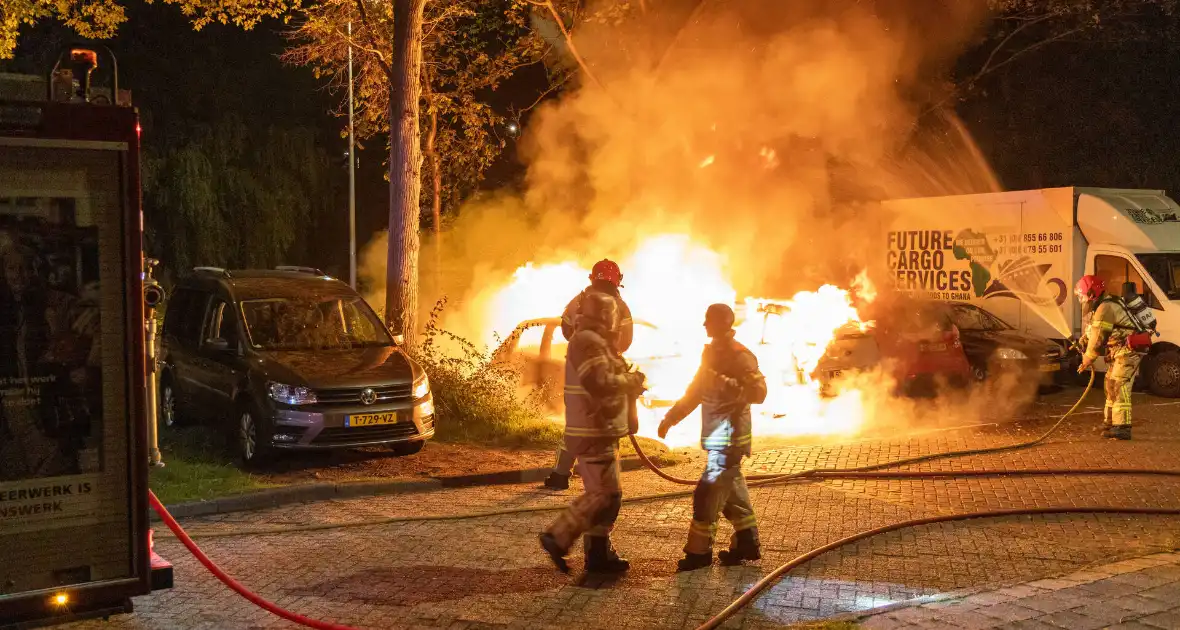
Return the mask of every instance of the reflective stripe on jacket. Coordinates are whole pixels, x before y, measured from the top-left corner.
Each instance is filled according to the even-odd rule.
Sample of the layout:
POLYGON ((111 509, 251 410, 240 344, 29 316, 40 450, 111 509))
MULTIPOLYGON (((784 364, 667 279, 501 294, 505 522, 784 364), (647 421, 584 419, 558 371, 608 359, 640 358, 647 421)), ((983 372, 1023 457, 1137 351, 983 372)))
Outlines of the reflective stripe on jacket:
POLYGON ((566 356, 564 401, 565 405, 565 439, 567 448, 574 453, 582 452, 587 445, 585 440, 617 439, 628 435, 628 416, 627 389, 630 381, 625 363, 615 354, 602 334, 597 329, 578 329, 571 337, 566 356))
POLYGON ((618 322, 612 336, 614 348, 621 354, 626 352, 630 348, 633 338, 633 322, 631 313, 628 306, 617 292, 605 291, 592 285, 576 295, 567 305, 563 313, 561 324, 562 333, 566 340, 570 340, 575 330, 577 316, 580 312, 583 299, 588 292, 599 292, 610 296, 615 299, 618 309, 618 322))
POLYGON ((674 423, 680 421, 694 410, 698 405, 702 407, 702 428, 701 445, 703 449, 711 451, 725 450, 734 447, 749 455, 751 444, 751 405, 764 402, 767 392, 766 380, 759 370, 757 359, 745 346, 733 339, 731 335, 716 339, 704 349, 700 366, 684 397, 674 405, 667 415, 674 423))

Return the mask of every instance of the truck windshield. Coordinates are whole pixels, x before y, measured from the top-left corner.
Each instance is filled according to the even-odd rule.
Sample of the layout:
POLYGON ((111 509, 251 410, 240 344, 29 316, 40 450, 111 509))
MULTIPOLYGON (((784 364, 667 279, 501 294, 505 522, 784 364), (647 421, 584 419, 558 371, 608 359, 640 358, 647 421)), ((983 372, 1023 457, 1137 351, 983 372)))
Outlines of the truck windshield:
POLYGON ((1137 257, 1146 270, 1170 300, 1180 300, 1180 253, 1152 253, 1150 254, 1138 254, 1137 257))
POLYGON ((277 298, 243 301, 241 305, 246 331, 253 348, 268 350, 319 350, 392 345, 392 341, 371 310, 360 298, 306 299, 277 298))

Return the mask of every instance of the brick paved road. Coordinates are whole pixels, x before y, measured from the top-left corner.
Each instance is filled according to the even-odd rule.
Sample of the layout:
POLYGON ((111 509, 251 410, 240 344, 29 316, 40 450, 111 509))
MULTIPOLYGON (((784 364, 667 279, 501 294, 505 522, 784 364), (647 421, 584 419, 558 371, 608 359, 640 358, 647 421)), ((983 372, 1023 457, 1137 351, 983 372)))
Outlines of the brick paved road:
MULTIPOLYGON (((769 486, 752 491, 762 530, 765 557, 760 566, 709 569, 679 576, 673 573, 690 515, 689 498, 626 504, 615 543, 634 562, 632 572, 614 584, 576 584, 552 571, 537 547, 535 535, 554 513, 531 513, 458 521, 415 522, 277 535, 201 539, 203 548, 227 570, 262 595, 298 612, 361 627, 674 628, 695 627, 780 563, 814 547, 864 529, 928 515, 1025 506, 1111 505, 1180 507, 1180 479, 1157 477, 1039 477, 904 481, 835 480, 819 483, 769 486)), ((765 594, 729 627, 765 628, 988 583, 1029 580, 1076 570, 1096 563, 1180 548, 1180 520, 1174 518, 1081 515, 977 520, 902 530, 838 550, 800 569, 765 594)), ((1100 441, 1093 430, 1093 413, 1070 423, 1046 445, 1027 450, 916 465, 919 470, 1056 467, 1154 467, 1180 469, 1180 405, 1138 397, 1136 440, 1129 442, 1100 441)), ((398 515, 449 514, 513 507, 561 504, 569 498, 526 486, 501 486, 328 502, 185 520, 190 531, 205 532, 279 524, 340 523, 398 515)), ((786 448, 758 454, 749 464, 757 472, 787 472, 815 466, 851 466, 937 451, 1012 443, 1039 434, 1067 409, 1067 394, 1029 410, 1018 422, 965 431, 927 433, 914 438, 786 448)), ((109 624, 76 624, 74 628, 290 628, 219 586, 172 538, 158 536, 157 549, 176 564, 177 588, 137 600, 138 613, 109 624)), ((624 487, 629 496, 682 489, 643 471, 625 474, 624 487)), ((700 470, 687 464, 672 472, 692 477, 700 470)))
POLYGON ((1093 567, 1061 576, 994 589, 969 592, 927 603, 901 607, 857 619, 868 630, 912 630, 942 628, 972 628, 978 630, 1091 630, 1101 628, 1116 630, 1155 630, 1180 628, 1180 554, 1165 553, 1093 567))

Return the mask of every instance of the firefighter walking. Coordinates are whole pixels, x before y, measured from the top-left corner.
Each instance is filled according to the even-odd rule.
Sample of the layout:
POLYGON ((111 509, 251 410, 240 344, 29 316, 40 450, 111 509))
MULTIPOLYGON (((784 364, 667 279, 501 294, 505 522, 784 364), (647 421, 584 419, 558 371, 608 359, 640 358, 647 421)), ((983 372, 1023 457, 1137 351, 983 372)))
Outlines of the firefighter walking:
POLYGON ((568 573, 569 569, 565 558, 573 544, 584 534, 585 567, 588 572, 619 573, 629 569, 629 563, 614 552, 609 537, 620 510, 622 497, 618 456, 618 440, 629 434, 629 400, 642 392, 644 376, 641 372, 629 372, 626 364, 614 351, 608 339, 617 318, 617 303, 608 295, 592 293, 585 297, 567 351, 565 370, 565 450, 576 458, 579 474, 583 481, 583 492, 540 534, 540 543, 558 569, 568 573))
MULTIPOLYGON (((629 307, 620 295, 620 289, 623 276, 619 266, 609 259, 604 259, 594 265, 589 276, 591 284, 572 299, 564 310, 561 323, 562 336, 569 342, 575 331, 575 321, 587 296, 593 294, 609 295, 616 303, 618 316, 618 324, 611 333, 609 341, 619 356, 629 350, 633 337, 633 323, 629 307)), ((565 490, 569 488, 569 483, 575 460, 573 455, 559 445, 554 469, 544 483, 546 487, 556 490, 565 490)))
POLYGON ((751 454, 751 404, 760 404, 765 400, 767 389, 764 376, 760 373, 756 357, 743 345, 734 339, 734 312, 725 304, 714 304, 707 309, 704 326, 712 342, 704 348, 700 366, 684 397, 673 406, 661 423, 658 431, 661 438, 698 406, 702 407, 702 447, 707 453, 707 465, 693 493, 693 514, 683 558, 678 563, 678 571, 690 571, 711 565, 713 544, 719 516, 723 514, 731 523, 734 530, 729 549, 717 554, 723 565, 737 565, 743 561, 760 559, 760 547, 755 515, 741 468, 742 458, 751 454))
POLYGON ((1084 322, 1088 318, 1081 341, 1084 353, 1079 373, 1089 369, 1100 354, 1105 354, 1107 366, 1104 385, 1106 399, 1104 408, 1103 437, 1124 440, 1131 439, 1132 410, 1131 391, 1142 359, 1128 341, 1140 330, 1122 300, 1107 294, 1104 281, 1095 275, 1082 276, 1075 288, 1075 292, 1082 305, 1084 322))

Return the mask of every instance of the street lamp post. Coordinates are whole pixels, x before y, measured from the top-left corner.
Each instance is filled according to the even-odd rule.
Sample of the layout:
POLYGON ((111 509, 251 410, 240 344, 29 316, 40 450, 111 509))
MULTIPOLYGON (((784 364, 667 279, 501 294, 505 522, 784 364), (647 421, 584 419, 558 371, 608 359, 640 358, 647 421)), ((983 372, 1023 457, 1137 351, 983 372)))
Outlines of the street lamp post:
POLYGON ((353 55, 351 43, 352 29, 350 20, 348 26, 349 45, 348 50, 348 90, 349 112, 349 146, 348 150, 349 164, 349 225, 350 247, 349 251, 350 271, 350 284, 355 290, 357 286, 356 220, 355 201, 355 154, 353 84, 353 55))

